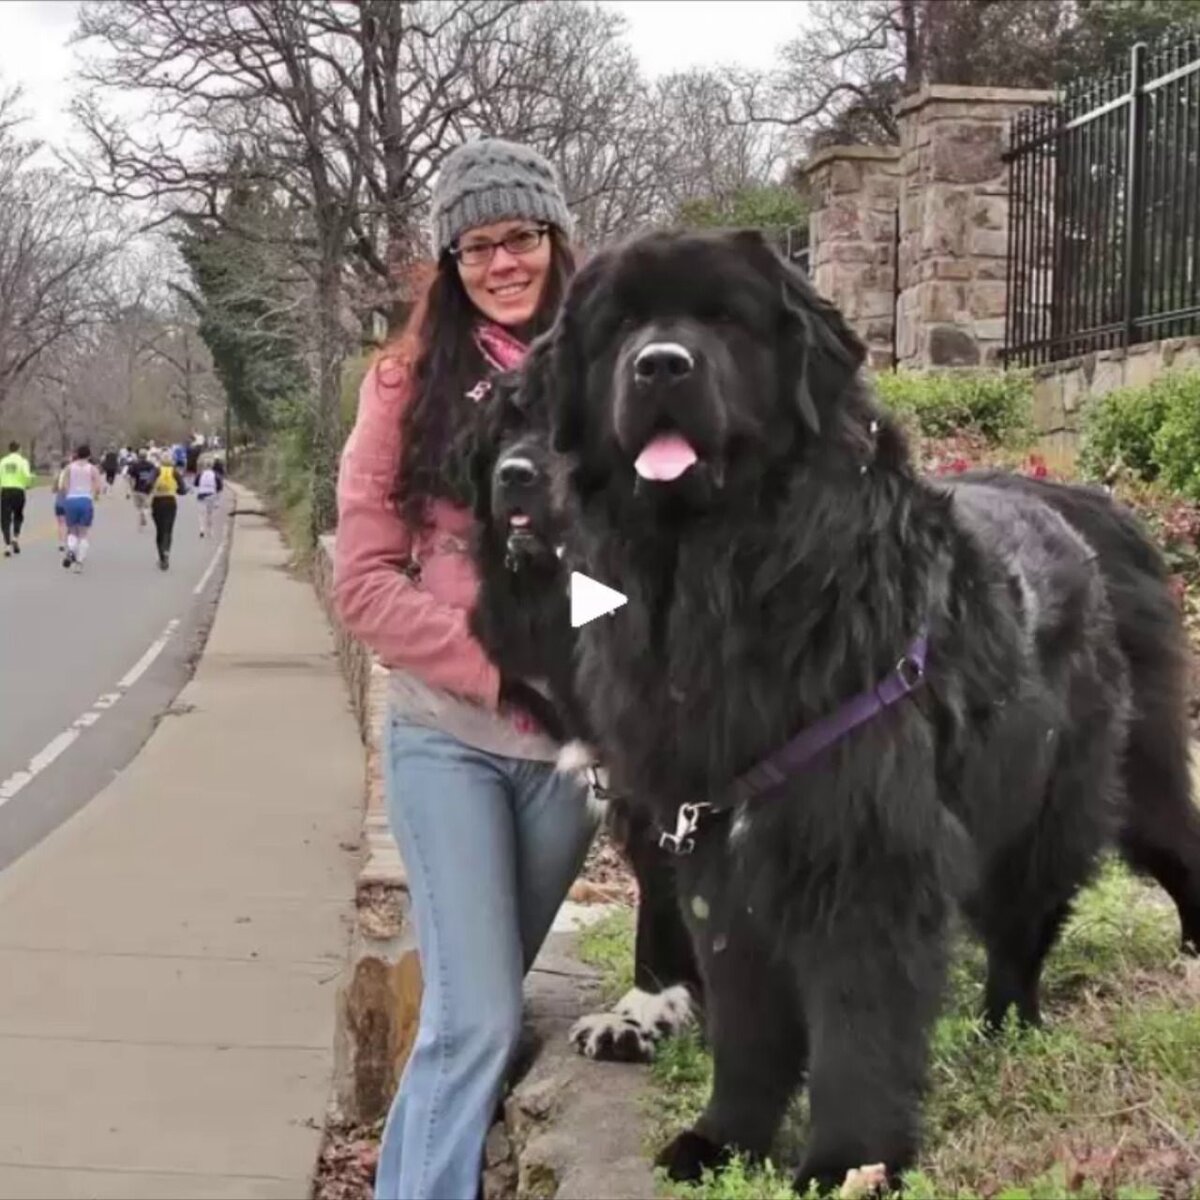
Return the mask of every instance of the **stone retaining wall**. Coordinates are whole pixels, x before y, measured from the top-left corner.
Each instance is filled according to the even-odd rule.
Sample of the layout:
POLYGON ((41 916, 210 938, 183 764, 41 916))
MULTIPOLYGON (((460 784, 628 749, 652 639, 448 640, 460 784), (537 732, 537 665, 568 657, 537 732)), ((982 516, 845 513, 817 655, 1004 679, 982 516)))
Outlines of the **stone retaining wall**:
POLYGON ((1062 456, 1071 457, 1077 448, 1083 410, 1088 402, 1118 388, 1143 386, 1169 369, 1200 368, 1200 336, 1163 340, 1089 354, 1036 368, 1034 372, 1033 405, 1034 425, 1043 448, 1062 456))
POLYGON ((333 535, 322 538, 313 563, 314 584, 334 631, 337 651, 364 743, 366 765, 362 865, 356 885, 356 918, 347 983, 338 999, 336 1039, 335 1094, 341 1117, 352 1123, 368 1123, 385 1115, 417 1031, 422 981, 414 931, 410 922, 407 881, 400 855, 388 827, 384 800, 381 749, 386 709, 386 671, 368 649, 345 632, 334 615, 332 601, 333 535))

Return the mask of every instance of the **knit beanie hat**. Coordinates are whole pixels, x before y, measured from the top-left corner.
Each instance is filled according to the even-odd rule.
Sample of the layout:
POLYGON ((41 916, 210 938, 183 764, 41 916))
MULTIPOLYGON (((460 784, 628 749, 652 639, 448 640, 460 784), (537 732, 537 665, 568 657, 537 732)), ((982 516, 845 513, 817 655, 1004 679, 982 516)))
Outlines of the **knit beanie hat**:
POLYGON ((461 145, 443 162, 433 190, 432 217, 434 253, 438 257, 467 230, 498 221, 521 218, 553 224, 569 239, 574 225, 554 169, 547 159, 529 147, 496 138, 485 138, 461 145))

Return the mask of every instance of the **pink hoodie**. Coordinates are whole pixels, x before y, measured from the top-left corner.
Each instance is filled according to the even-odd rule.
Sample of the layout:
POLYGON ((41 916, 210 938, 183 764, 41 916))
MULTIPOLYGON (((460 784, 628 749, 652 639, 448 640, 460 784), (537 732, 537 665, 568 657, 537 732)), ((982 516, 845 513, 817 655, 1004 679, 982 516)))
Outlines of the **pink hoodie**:
MULTIPOLYGON (((473 518, 468 510, 438 499, 430 505, 430 524, 414 536, 399 514, 393 496, 401 448, 401 416, 410 394, 408 370, 386 357, 372 366, 362 385, 356 423, 343 451, 338 483, 339 520, 334 563, 334 594, 337 611, 346 629, 374 651, 386 667, 403 669, 424 684, 494 710, 498 709, 499 673, 468 629, 467 621, 479 584, 468 551, 473 518), (419 583, 404 572, 415 561, 420 567, 419 583)), ((483 326, 476 335, 481 349, 496 368, 507 369, 520 363, 526 347, 497 326, 483 326)), ((527 719, 514 722, 519 733, 531 733, 527 719)))

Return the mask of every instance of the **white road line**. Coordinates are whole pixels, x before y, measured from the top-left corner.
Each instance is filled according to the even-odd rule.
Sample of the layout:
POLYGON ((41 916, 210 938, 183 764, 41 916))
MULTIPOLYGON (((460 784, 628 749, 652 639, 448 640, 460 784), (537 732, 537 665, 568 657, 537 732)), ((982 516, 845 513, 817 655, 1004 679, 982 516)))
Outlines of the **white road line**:
POLYGON ((193 590, 193 595, 198 596, 203 592, 223 554, 228 538, 228 524, 210 563, 193 590))
POLYGON ((0 807, 15 796, 39 774, 52 764, 79 736, 81 731, 95 724, 145 673, 161 653, 182 621, 176 617, 169 622, 161 635, 118 682, 116 691, 102 694, 90 708, 82 714, 64 731, 54 738, 30 760, 26 768, 13 774, 0 784, 0 807))
POLYGON ((138 661, 118 682, 117 686, 120 692, 124 692, 134 685, 153 663, 165 647, 171 636, 180 623, 180 619, 174 619, 168 623, 164 632, 148 649, 138 661))

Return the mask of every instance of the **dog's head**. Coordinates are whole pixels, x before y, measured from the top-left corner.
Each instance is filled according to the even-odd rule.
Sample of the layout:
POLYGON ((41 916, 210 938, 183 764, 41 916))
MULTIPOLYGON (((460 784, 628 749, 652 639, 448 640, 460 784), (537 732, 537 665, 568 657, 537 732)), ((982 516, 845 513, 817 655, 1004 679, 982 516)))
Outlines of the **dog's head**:
POLYGON ((767 462, 793 454, 822 435, 864 359, 865 349, 834 307, 820 297, 803 275, 780 258, 756 232, 705 234, 654 233, 594 257, 573 281, 546 350, 528 365, 529 387, 548 397, 555 449, 572 455, 580 472, 611 484, 620 480, 641 492, 712 504, 726 487, 757 475, 767 462))
POLYGON ((504 549, 511 570, 537 563, 549 565, 556 561, 562 523, 552 504, 548 416, 536 393, 524 386, 521 373, 514 370, 494 377, 490 390, 481 405, 472 448, 471 467, 476 516, 485 537, 504 549))

